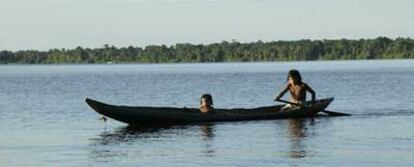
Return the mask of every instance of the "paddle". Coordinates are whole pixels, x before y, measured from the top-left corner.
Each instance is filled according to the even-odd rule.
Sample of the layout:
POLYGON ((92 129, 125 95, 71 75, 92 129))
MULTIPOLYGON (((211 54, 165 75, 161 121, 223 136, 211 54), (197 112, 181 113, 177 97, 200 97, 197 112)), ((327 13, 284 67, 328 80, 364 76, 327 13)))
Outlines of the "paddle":
MULTIPOLYGON (((334 116, 350 116, 351 114, 337 112, 325 110, 321 110, 321 112, 323 112, 329 115, 334 116)), ((295 105, 305 108, 310 108, 306 106, 300 104, 294 103, 287 101, 279 99, 274 100, 277 101, 293 105, 295 105)))

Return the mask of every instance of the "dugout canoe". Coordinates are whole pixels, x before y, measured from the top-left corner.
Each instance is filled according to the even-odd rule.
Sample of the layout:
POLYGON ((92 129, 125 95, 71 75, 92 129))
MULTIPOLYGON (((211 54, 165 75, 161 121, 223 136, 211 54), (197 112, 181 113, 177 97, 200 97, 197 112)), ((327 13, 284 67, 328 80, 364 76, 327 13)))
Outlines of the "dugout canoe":
MULTIPOLYGON (((325 109, 335 98, 329 98, 317 100, 313 103, 312 107, 308 107, 306 108, 300 107, 287 111, 280 111, 280 108, 285 105, 276 105, 263 107, 251 108, 216 109, 210 113, 201 113, 198 108, 193 108, 155 107, 129 106, 113 105, 86 98, 86 103, 98 113, 106 117, 125 123, 132 125, 149 124, 182 124, 204 122, 236 121, 255 120, 283 119, 288 118, 294 118, 317 117, 323 115, 318 113, 325 109)), ((310 104, 312 102, 306 102, 306 104, 310 104)))

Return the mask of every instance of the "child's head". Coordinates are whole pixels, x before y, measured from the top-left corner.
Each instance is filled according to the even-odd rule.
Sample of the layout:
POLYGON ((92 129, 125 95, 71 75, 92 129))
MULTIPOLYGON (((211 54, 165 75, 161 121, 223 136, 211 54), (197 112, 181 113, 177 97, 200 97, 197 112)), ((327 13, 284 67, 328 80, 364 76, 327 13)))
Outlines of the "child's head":
POLYGON ((287 80, 288 82, 292 82, 292 84, 302 84, 302 79, 300 74, 298 70, 294 69, 290 70, 288 73, 287 80))
POLYGON ((200 105, 206 104, 207 105, 213 105, 213 103, 212 96, 209 94, 203 94, 201 97, 200 101, 200 105))

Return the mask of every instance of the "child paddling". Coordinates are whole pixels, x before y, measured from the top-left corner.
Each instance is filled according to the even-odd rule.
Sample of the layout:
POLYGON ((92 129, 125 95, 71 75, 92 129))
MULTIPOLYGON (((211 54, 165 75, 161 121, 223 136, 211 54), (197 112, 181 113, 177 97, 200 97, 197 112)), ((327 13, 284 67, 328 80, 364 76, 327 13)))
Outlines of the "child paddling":
MULTIPOLYGON (((291 96, 290 101, 290 102, 300 104, 304 103, 306 100, 306 92, 307 92, 311 93, 312 97, 312 101, 315 101, 316 96, 315 93, 311 87, 307 84, 303 82, 300 74, 298 70, 293 69, 288 72, 287 79, 288 82, 286 86, 279 94, 275 99, 275 101, 276 101, 280 100, 287 91, 289 91, 291 96)), ((281 109, 283 110, 289 109, 295 107, 290 104, 289 104, 288 104, 281 109)))

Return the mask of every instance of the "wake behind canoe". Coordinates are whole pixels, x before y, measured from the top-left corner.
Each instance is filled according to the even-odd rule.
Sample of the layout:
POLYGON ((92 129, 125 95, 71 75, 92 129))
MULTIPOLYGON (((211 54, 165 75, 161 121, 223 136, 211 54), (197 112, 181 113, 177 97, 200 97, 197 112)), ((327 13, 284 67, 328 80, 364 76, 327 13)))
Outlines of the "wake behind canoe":
POLYGON ((329 98, 318 100, 310 108, 298 108, 287 111, 280 112, 280 108, 284 105, 277 105, 253 108, 216 109, 211 113, 201 113, 198 108, 186 108, 164 107, 155 107, 133 106, 111 105, 87 98, 85 101, 90 107, 100 114, 105 116, 131 125, 148 124, 181 124, 203 122, 239 121, 254 120, 261 120, 295 118, 316 117, 320 115, 319 112, 324 109, 335 99, 329 98))

